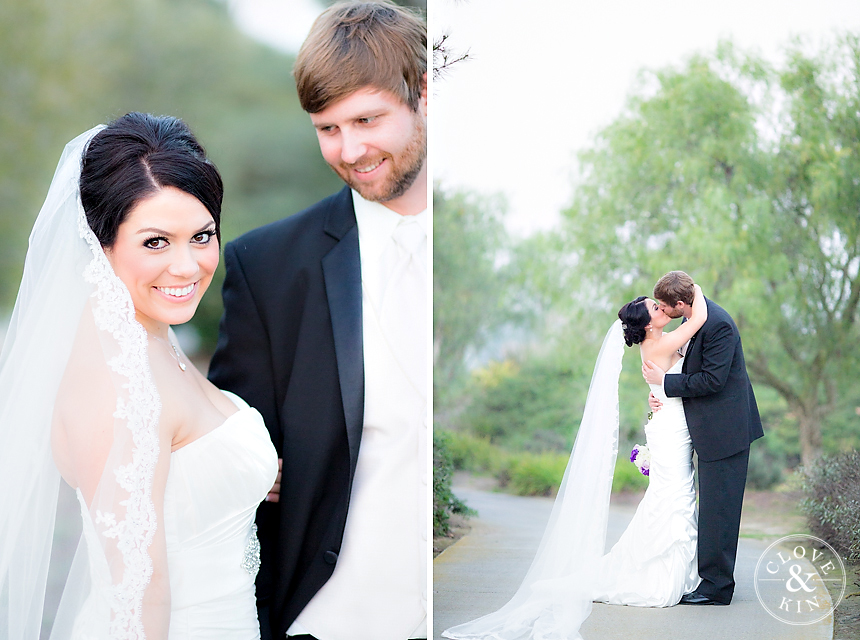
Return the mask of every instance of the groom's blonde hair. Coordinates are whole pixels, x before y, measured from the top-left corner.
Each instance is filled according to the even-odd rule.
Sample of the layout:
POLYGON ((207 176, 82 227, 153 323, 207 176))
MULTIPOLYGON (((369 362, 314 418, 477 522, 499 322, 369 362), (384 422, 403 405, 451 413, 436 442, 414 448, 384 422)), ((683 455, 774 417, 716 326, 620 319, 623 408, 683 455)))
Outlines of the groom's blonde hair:
POLYGON ((318 17, 297 56, 293 72, 301 105, 307 113, 316 113, 356 91, 367 87, 390 92, 417 113, 425 84, 424 75, 427 69, 427 36, 425 23, 419 14, 385 0, 373 2, 341 2, 330 7, 318 17))
POLYGON ((694 281, 688 274, 682 271, 671 271, 660 278, 654 287, 653 294, 654 298, 673 307, 680 301, 684 302, 688 305, 692 305, 695 296, 694 281))

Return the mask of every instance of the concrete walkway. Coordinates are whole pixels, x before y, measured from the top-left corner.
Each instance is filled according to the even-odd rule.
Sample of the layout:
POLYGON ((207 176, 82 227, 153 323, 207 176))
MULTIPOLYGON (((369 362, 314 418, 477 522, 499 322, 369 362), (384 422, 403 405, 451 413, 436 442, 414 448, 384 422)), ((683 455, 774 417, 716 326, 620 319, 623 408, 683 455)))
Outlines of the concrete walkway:
MULTIPOLYGON (((506 603, 516 590, 530 565, 551 511, 552 499, 519 497, 455 486, 455 494, 480 513, 471 519, 472 531, 437 557, 434 564, 433 637, 439 640, 444 629, 494 611, 506 603)), ((757 600, 754 584, 755 567, 762 553, 773 542, 741 538, 735 572, 736 588, 732 604, 728 607, 678 606, 660 609, 594 604, 593 612, 580 631, 585 640, 688 640, 693 637, 710 640, 833 640, 832 614, 816 625, 794 626, 783 623, 770 616, 757 600)), ((610 511, 607 549, 618 539, 635 511, 635 506, 613 506, 610 511)))

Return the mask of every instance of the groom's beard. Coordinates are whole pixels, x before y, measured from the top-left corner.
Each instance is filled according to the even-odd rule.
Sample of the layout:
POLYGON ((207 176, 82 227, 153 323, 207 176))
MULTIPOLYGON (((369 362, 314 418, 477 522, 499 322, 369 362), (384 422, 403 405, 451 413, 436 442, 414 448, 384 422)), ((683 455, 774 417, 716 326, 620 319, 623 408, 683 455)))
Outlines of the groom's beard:
POLYGON ((396 152, 382 153, 376 160, 383 157, 392 164, 389 174, 375 183, 371 184, 353 180, 350 169, 360 162, 366 164, 367 158, 361 158, 358 162, 351 164, 341 163, 337 165, 330 165, 338 176, 366 200, 375 202, 384 203, 400 197, 410 189, 424 167, 427 153, 427 135, 426 126, 420 114, 415 113, 413 121, 414 127, 412 134, 402 149, 396 152))
POLYGON ((663 312, 670 318, 675 319, 683 317, 683 313, 675 307, 663 312))

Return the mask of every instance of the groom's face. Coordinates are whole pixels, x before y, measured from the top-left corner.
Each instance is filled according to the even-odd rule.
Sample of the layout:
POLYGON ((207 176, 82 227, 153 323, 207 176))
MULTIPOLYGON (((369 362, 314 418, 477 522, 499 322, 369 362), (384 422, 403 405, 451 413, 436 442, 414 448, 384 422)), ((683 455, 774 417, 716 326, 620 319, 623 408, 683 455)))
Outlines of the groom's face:
POLYGON ((675 307, 668 305, 665 301, 657 300, 660 310, 669 317, 674 319, 679 318, 683 316, 683 310, 684 302, 678 302, 675 307))
POLYGON ((336 173, 365 199, 383 203, 397 212, 397 201, 406 197, 420 179, 426 184, 426 113, 423 98, 418 112, 414 111, 390 92, 366 88, 356 91, 341 100, 310 116, 315 127, 323 156, 336 173))

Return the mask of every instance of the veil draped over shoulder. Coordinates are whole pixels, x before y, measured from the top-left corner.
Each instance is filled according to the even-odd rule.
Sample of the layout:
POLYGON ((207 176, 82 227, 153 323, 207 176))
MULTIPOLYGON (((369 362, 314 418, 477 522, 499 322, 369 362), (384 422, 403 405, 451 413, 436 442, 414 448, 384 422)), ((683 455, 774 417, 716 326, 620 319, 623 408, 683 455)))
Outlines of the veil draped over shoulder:
POLYGON ((465 640, 489 639, 498 640, 575 640, 581 638, 578 629, 591 612, 597 564, 604 552, 611 488, 618 447, 619 414, 618 389, 624 346, 621 321, 617 320, 608 331, 597 359, 577 437, 544 534, 533 562, 521 585, 510 601, 499 610, 467 623, 456 626, 443 632, 443 637, 465 640))
POLYGON ((166 629, 168 613, 149 590, 154 572, 161 570, 163 532, 153 498, 153 478, 157 464, 170 464, 159 436, 160 399, 149 369, 146 331, 136 320, 131 296, 121 280, 114 274, 102 247, 88 226, 80 200, 79 185, 82 152, 101 126, 80 135, 66 146, 32 232, 20 289, 0 359, 0 636, 9 640, 35 640, 40 637, 46 587, 61 477, 55 462, 56 452, 91 464, 77 465, 78 497, 84 508, 83 529, 50 638, 111 639, 143 639, 148 629, 166 629), (69 445, 83 440, 68 437, 72 428, 87 436, 93 445, 84 452, 69 445), (70 399, 62 406, 75 408, 72 416, 59 416, 55 409, 59 393, 70 399))

